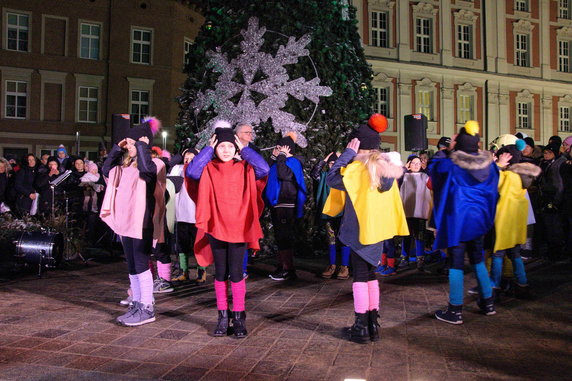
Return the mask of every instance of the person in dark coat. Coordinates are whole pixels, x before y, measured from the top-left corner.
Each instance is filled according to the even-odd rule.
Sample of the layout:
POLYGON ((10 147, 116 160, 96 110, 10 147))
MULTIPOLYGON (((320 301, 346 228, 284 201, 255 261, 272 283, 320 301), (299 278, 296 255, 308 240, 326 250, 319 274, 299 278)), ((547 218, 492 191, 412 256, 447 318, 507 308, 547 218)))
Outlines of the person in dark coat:
MULTIPOLYGON (((44 171, 37 174, 34 184, 40 195, 38 210, 41 215, 47 217, 51 214, 53 197, 50 182, 54 180, 60 176, 59 168, 60 164, 57 158, 52 156, 53 157, 48 158, 47 164, 48 172, 44 171)), ((55 202, 56 202, 55 207, 58 209, 61 205, 64 184, 61 184, 54 188, 55 202)))
POLYGON ((0 156, 0 214, 6 212, 10 211, 9 190, 14 186, 11 183, 11 175, 12 169, 10 165, 6 159, 0 156))
POLYGON ((566 160, 563 164, 560 171, 563 182, 563 213, 565 218, 566 240, 566 253, 572 253, 572 136, 568 136, 563 142, 561 148, 562 155, 566 160))
POLYGON ((17 194, 16 205, 17 215, 22 216, 30 213, 33 201, 36 199, 36 192, 34 185, 37 173, 37 160, 34 154, 28 154, 25 158, 25 165, 16 173, 14 185, 17 194))
POLYGON ((74 157, 73 159, 70 178, 66 179, 66 184, 64 185, 64 189, 67 193, 67 197, 69 198, 69 211, 72 215, 70 217, 80 223, 80 227, 84 222, 85 218, 85 214, 83 211, 84 189, 80 184, 81 182, 81 177, 87 173, 84 160, 78 157, 74 157))
POLYGON ((62 174, 65 170, 71 169, 72 165, 71 160, 64 145, 62 144, 58 146, 57 153, 57 159, 59 163, 59 169, 62 174))

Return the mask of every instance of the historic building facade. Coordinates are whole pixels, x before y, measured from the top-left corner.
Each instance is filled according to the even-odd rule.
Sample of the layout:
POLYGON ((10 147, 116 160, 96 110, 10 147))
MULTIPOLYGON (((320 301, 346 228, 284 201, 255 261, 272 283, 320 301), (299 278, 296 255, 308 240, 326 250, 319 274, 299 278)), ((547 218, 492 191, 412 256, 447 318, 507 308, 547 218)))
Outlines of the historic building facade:
POLYGON ((89 156, 94 156, 102 136, 111 137, 111 113, 131 113, 137 122, 140 117, 150 114, 162 119, 168 135, 174 138, 174 126, 178 119, 178 105, 175 100, 186 77, 184 73, 185 55, 204 20, 186 0, 65 0, 61 1, 3 0, 0 6, 0 154, 33 152, 38 155, 52 151, 62 142, 72 152, 79 134, 81 151, 89 156))
POLYGON ((534 138, 535 142, 545 145, 551 135, 569 136, 572 132, 571 119, 572 109, 572 0, 430 0, 420 1, 398 0, 353 0, 352 5, 357 8, 359 27, 367 58, 374 71, 373 85, 377 96, 376 109, 389 117, 390 127, 383 138, 385 147, 404 151, 403 115, 423 112, 429 119, 428 136, 431 149, 441 135, 452 136, 469 118, 480 122, 484 143, 488 143, 500 134, 522 132, 534 138))

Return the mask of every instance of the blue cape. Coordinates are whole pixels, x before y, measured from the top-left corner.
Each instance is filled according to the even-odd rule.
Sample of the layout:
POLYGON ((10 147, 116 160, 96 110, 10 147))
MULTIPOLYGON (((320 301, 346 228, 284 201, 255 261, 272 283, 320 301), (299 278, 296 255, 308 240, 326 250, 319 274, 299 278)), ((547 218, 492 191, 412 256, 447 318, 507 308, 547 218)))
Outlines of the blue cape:
POLYGON ((487 178, 481 182, 474 178, 469 171, 454 164, 450 158, 432 159, 429 165, 429 172, 433 186, 434 198, 433 221, 438 232, 434 244, 434 250, 457 246, 462 242, 470 241, 484 235, 494 226, 494 222, 498 197, 498 189, 499 171, 496 164, 492 162, 488 169, 489 173, 487 178))
MULTIPOLYGON (((306 198, 307 191, 304 180, 302 165, 299 160, 293 157, 286 158, 286 164, 292 171, 295 177, 297 184, 297 191, 296 214, 296 218, 302 218, 305 210, 303 209, 306 198)), ((278 180, 276 163, 271 166, 265 193, 268 200, 271 206, 277 205, 280 193, 281 182, 278 180)))

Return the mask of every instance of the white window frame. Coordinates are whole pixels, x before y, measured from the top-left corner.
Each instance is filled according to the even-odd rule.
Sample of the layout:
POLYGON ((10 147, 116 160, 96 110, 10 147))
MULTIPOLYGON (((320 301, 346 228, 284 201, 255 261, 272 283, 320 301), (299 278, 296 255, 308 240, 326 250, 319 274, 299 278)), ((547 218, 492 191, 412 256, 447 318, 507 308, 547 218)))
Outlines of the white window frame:
POLYGON ((433 19, 430 17, 416 17, 414 26, 415 30, 415 49, 417 53, 433 54, 433 34, 434 36, 433 19), (425 28, 428 27, 428 34, 425 34, 425 28))
POLYGON ((568 104, 569 105, 560 105, 559 108, 559 132, 568 132, 566 133, 572 132, 571 126, 570 122, 571 122, 570 116, 572 111, 572 107, 568 104))
POLYGON ((187 58, 187 54, 190 52, 191 48, 194 43, 195 42, 188 38, 185 38, 184 41, 184 48, 183 53, 184 51, 183 60, 183 64, 185 68, 187 66, 189 62, 187 58))
POLYGON ((3 16, 5 23, 4 32, 5 36, 4 41, 4 49, 11 51, 18 52, 31 52, 31 43, 32 39, 31 32, 31 26, 32 18, 31 13, 17 10, 4 9, 3 16), (8 41, 9 41, 9 29, 13 29, 15 28, 17 32, 16 45, 16 49, 10 49, 8 41), (27 31, 27 50, 19 50, 19 43, 20 42, 19 35, 20 31, 27 31), (18 19, 18 23, 15 27, 11 24, 9 24, 8 19, 10 15, 16 15, 18 19), (27 17, 28 21, 28 26, 20 26, 19 23, 21 15, 27 17))
POLYGON ((390 37, 390 15, 389 11, 372 10, 370 13, 370 45, 372 46, 384 48, 391 48, 390 37), (381 21, 385 21, 385 27, 381 26, 381 21), (382 15, 386 19, 382 20, 382 15), (382 35, 386 36, 382 39, 382 35))
POLYGON ((557 70, 560 72, 568 73, 572 72, 571 61, 572 63, 572 53, 570 48, 572 44, 570 40, 562 40, 558 39, 558 66, 557 70))
POLYGON ((79 20, 78 35, 79 36, 78 43, 78 57, 84 59, 97 60, 101 60, 102 44, 101 45, 103 28, 101 23, 84 20, 79 20), (90 28, 90 33, 92 27, 99 27, 99 34, 96 38, 93 34, 84 35, 82 30, 84 25, 91 27, 90 28), (89 42, 88 57, 82 56, 82 39, 86 38, 89 42), (93 40, 97 40, 98 42, 97 57, 95 58, 91 56, 91 45, 93 40))
POLYGON ((458 123, 464 123, 469 120, 475 120, 475 100, 473 95, 459 94, 457 102, 458 102, 458 123))
POLYGON ((98 122, 99 108, 100 91, 99 87, 91 86, 78 86, 78 95, 77 118, 76 120, 81 123, 90 123, 94 124, 98 122), (95 120, 90 119, 90 104, 95 103, 96 107, 95 116, 95 120), (82 102, 86 102, 84 103, 88 106, 84 109, 88 118, 83 119, 81 118, 82 110, 82 102), (83 89, 87 89, 88 93, 87 97, 82 97, 81 93, 83 89), (95 98, 88 94, 95 89, 96 93, 95 98))
POLYGON ((20 80, 5 79, 4 84, 4 117, 7 119, 18 119, 22 120, 26 120, 29 113, 29 103, 28 99, 29 89, 29 82, 20 80), (9 95, 15 97, 14 110, 14 115, 8 115, 8 99, 9 95), (20 108, 18 105, 18 99, 23 97, 25 99, 24 116, 18 116, 18 109, 20 108), (8 82, 14 83, 16 87, 16 91, 8 91, 8 82), (26 87, 25 92, 20 92, 17 87, 23 83, 26 87))
POLYGON ((133 26, 131 29, 130 44, 130 62, 135 64, 148 65, 153 65, 153 47, 154 31, 152 28, 138 27, 133 26), (139 40, 135 40, 135 32, 145 33, 149 33, 150 36, 149 41, 139 40), (149 62, 143 62, 142 58, 143 56, 142 52, 143 46, 149 46, 149 62), (140 46, 140 60, 138 61, 134 60, 135 49, 136 51, 136 45, 140 46))
POLYGON ((457 24, 457 32, 456 36, 457 40, 457 54, 459 58, 466 59, 474 59, 474 47, 473 49, 474 44, 473 39, 474 34, 473 29, 473 25, 461 23, 457 24), (464 30, 460 30, 466 28, 468 29, 468 40, 464 39, 464 37, 467 37, 464 30))
POLYGON ((141 123, 141 119, 146 116, 150 115, 151 99, 151 93, 149 90, 137 89, 131 89, 130 92, 130 101, 129 108, 133 123, 137 124, 141 123), (140 95, 144 93, 148 94, 147 95, 147 101, 142 101, 140 95), (139 99, 137 100, 133 100, 134 93, 138 93, 139 99), (147 106, 147 112, 142 112, 141 110, 142 106, 147 106), (133 108, 135 105, 137 108, 137 112, 133 112, 133 108))
POLYGON ((531 121, 532 121, 531 103, 521 101, 517 101, 516 105, 517 125, 517 129, 522 129, 529 130, 533 129, 531 121))
POLYGON ((374 86, 375 96, 375 107, 374 111, 383 115, 387 118, 391 118, 391 104, 390 100, 391 92, 389 86, 374 86))
POLYGON ((424 89, 416 90, 416 101, 417 105, 416 109, 416 113, 423 114, 427 117, 428 120, 434 121, 434 96, 433 91, 424 89))
POLYGON ((515 33, 514 45, 515 59, 515 66, 524 67, 531 67, 531 35, 526 33, 515 33), (523 47, 522 45, 526 45, 523 47))
POLYGON ((514 10, 520 12, 530 12, 530 5, 528 0, 515 0, 514 6, 514 10))

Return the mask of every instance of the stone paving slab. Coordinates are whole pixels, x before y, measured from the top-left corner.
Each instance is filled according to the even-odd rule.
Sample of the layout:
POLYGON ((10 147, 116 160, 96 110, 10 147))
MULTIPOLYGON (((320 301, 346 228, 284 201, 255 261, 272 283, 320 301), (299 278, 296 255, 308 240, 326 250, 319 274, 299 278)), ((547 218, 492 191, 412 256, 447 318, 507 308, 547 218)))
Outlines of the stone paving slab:
MULTIPOLYGON (((549 264, 538 261, 527 268, 534 292, 533 300, 525 301, 504 297, 497 308, 499 314, 489 317, 479 314, 473 297, 465 298, 464 326, 453 326, 435 320, 431 314, 447 302, 447 279, 441 276, 411 271, 381 281, 382 337, 380 342, 360 345, 347 341, 345 329, 353 322, 351 281, 323 280, 313 275, 322 266, 319 259, 304 261, 304 267, 314 271, 299 271, 299 280, 280 283, 274 282, 264 276, 273 268, 263 262, 255 265, 247 282, 247 324, 250 334, 246 339, 236 341, 233 337, 215 338, 210 335, 216 321, 216 307, 211 275, 204 287, 186 283, 172 293, 157 296, 157 322, 140 327, 130 328, 117 326, 113 319, 125 310, 117 302, 123 298, 128 284, 124 263, 97 263, 49 272, 42 278, 24 274, 0 282, 0 380, 139 380, 144 379, 189 380, 341 380, 352 378, 368 380, 572 380, 572 267, 571 263, 549 264)), ((466 288, 474 285, 473 275, 467 275, 466 288)))

